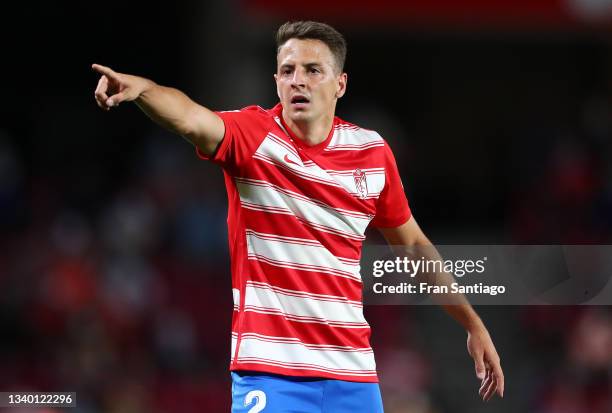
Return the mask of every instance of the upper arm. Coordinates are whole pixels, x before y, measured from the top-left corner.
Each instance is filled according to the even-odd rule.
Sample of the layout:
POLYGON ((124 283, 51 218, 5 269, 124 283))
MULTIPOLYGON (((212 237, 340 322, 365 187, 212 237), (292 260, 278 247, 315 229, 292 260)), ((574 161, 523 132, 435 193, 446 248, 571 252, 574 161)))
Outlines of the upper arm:
POLYGON ((198 104, 194 104, 190 110, 188 116, 188 131, 184 136, 189 140, 205 155, 212 155, 224 138, 225 132, 225 126, 223 121, 219 115, 212 111, 198 104))
POLYGON ((226 169, 236 170, 241 168, 249 162, 260 145, 272 128, 274 121, 266 111, 256 106, 251 106, 238 110, 213 112, 206 110, 199 111, 198 122, 199 127, 195 131, 200 143, 196 144, 198 156, 203 159, 212 161, 226 169))
POLYGON ((401 180, 395 158, 388 144, 385 141, 382 154, 382 161, 385 171, 385 184, 376 202, 376 214, 371 223, 372 226, 382 228, 397 227, 408 221, 411 216, 411 212, 401 180))
POLYGON ((414 216, 412 216, 403 224, 396 227, 380 227, 379 229, 389 245, 403 245, 407 246, 420 245, 431 245, 430 240, 425 235, 415 220, 414 216))

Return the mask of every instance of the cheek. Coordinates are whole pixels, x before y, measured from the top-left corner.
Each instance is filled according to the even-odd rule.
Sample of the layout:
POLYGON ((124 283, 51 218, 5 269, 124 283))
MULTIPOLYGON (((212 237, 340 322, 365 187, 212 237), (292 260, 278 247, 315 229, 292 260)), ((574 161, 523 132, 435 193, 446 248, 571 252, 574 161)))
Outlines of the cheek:
POLYGON ((277 91, 279 95, 280 96, 287 96, 287 85, 282 82, 282 81, 277 83, 277 91))
POLYGON ((291 82, 285 81, 283 82, 281 82, 281 89, 287 92, 291 91, 292 87, 291 86, 291 82))
POLYGON ((337 89, 335 84, 329 84, 325 89, 325 96, 327 100, 333 100, 337 92, 337 89))

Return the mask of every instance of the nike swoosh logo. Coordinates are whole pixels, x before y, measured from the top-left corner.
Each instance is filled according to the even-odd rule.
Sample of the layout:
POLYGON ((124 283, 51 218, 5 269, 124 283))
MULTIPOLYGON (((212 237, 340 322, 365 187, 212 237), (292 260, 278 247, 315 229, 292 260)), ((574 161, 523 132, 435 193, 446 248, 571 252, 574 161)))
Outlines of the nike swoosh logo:
POLYGON ((285 162, 288 163, 293 164, 299 166, 300 166, 299 164, 292 160, 288 157, 288 154, 285 154, 284 159, 285 162))

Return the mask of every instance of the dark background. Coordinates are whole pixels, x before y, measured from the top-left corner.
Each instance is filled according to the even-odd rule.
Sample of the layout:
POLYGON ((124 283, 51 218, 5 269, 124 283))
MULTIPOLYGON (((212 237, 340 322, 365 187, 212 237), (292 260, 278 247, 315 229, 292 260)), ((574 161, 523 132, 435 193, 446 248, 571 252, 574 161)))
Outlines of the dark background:
MULTIPOLYGON (((106 113, 97 108, 92 95, 99 77, 89 69, 94 62, 180 89, 212 110, 234 109, 256 103, 268 108, 276 104, 274 31, 282 22, 294 18, 322 19, 338 28, 348 38, 348 91, 338 104, 338 116, 381 133, 393 148, 414 215, 428 236, 438 244, 610 244, 612 237, 612 23, 609 1, 501 1, 496 6, 482 1, 382 2, 284 4, 274 1, 150 3, 138 2, 89 4, 23 3, 2 12, 0 163, 0 390, 77 391, 77 412, 228 412, 231 381, 228 374, 231 295, 227 250, 225 190, 220 169, 197 159, 190 144, 152 124, 132 103, 106 113)), ((368 306, 365 311, 370 322, 387 412, 612 412, 612 325, 610 307, 478 307, 498 347, 506 375, 506 398, 485 404, 477 400, 478 383, 465 348, 465 332, 437 307, 368 306)), ((371 233, 370 243, 380 242, 379 234, 371 233)))

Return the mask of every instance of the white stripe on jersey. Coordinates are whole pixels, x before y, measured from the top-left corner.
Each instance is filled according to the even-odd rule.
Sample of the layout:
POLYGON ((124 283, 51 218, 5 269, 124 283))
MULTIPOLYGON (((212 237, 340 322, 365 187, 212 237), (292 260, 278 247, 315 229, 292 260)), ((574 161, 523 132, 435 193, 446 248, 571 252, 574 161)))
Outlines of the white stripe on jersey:
POLYGON ((352 305, 353 306, 362 308, 363 306, 361 301, 354 300, 350 300, 344 296, 339 296, 327 294, 322 294, 289 289, 276 286, 272 285, 268 283, 257 281, 247 281, 247 284, 256 287, 269 288, 275 291, 281 292, 286 295, 311 298, 318 300, 328 301, 335 302, 340 302, 352 305))
POLYGON ((302 363, 298 363, 280 362, 269 359, 251 357, 249 358, 243 358, 238 361, 242 363, 251 363, 275 367, 279 367, 292 370, 308 370, 334 374, 337 376, 341 376, 371 378, 376 378, 376 371, 360 371, 333 369, 329 369, 314 365, 302 363))
POLYGON ((331 345, 321 344, 303 343, 300 339, 293 337, 286 337, 270 336, 256 333, 252 332, 242 333, 242 337, 253 338, 257 338, 263 341, 266 341, 280 343, 295 343, 300 344, 308 348, 319 350, 335 350, 339 351, 352 352, 373 353, 372 347, 358 348, 349 346, 331 345))
POLYGON ((372 217, 362 213, 333 208, 323 203, 277 186, 264 181, 236 178, 236 183, 242 205, 246 208, 268 212, 294 216, 307 225, 322 231, 362 241, 365 237, 365 231, 372 217))
POLYGON ((372 352, 350 351, 334 349, 320 349, 307 346, 300 342, 287 342, 283 340, 277 340, 263 339, 258 336, 243 334, 241 338, 241 343, 238 355, 238 362, 251 362, 276 364, 300 368, 327 371, 340 374, 361 375, 375 375, 375 360, 372 352), (299 364, 294 362, 300 360, 299 364))
POLYGON ((240 302, 240 290, 236 288, 233 288, 232 291, 233 298, 233 302, 234 310, 239 310, 240 302))
POLYGON ((337 297, 302 293, 298 291, 282 289, 263 283, 257 283, 247 282, 245 297, 245 305, 244 310, 267 314, 277 314, 291 320, 303 322, 311 322, 341 327, 364 328, 369 327, 362 313, 362 306, 341 297, 337 297))
MULTIPOLYGON (((377 199, 384 188, 386 177, 384 168, 360 168, 360 172, 365 172, 368 192, 366 198, 373 198, 377 199)), ((352 195, 357 196, 361 195, 357 191, 354 175, 353 176, 354 170, 344 171, 326 170, 326 172, 352 195)))
POLYGON ((248 252, 248 258, 264 262, 274 266, 318 272, 349 278, 361 282, 359 261, 348 258, 336 257, 326 248, 316 240, 289 237, 260 233, 247 229, 246 233, 248 252))
POLYGON ((270 132, 262 142, 253 156, 253 158, 261 160, 270 164, 275 165, 302 178, 313 182, 326 184, 337 187, 342 187, 322 169, 317 165, 311 162, 308 167, 304 165, 294 148, 291 148, 289 144, 270 132), (289 160, 285 159, 286 155, 289 160))
POLYGON ((354 128, 355 125, 348 125, 344 127, 335 128, 334 133, 328 145, 324 150, 326 151, 339 150, 361 150, 376 147, 384 146, 384 140, 377 132, 361 128, 354 128))

